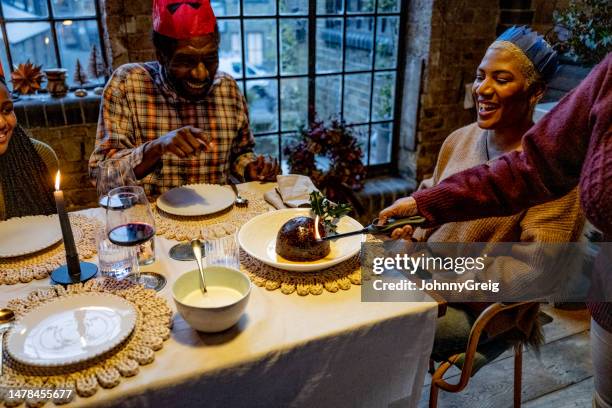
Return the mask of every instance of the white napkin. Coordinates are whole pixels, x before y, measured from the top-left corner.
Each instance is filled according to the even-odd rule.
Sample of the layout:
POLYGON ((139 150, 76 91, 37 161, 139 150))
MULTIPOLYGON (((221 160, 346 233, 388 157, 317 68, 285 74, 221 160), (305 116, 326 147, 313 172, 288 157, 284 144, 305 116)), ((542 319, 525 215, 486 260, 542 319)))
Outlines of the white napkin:
POLYGON ((285 176, 281 175, 277 176, 278 188, 263 194, 266 201, 278 209, 283 208, 287 208, 310 207, 309 194, 313 191, 318 191, 309 177, 301 175, 291 174, 285 176))

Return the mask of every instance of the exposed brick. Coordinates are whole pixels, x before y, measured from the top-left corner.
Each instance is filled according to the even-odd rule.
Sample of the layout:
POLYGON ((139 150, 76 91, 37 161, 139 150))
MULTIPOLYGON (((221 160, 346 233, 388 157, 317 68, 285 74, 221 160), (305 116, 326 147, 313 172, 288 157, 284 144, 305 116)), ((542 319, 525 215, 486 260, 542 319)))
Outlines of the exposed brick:
POLYGON ((63 111, 61 102, 59 99, 53 98, 44 103, 43 107, 44 109, 46 120, 46 125, 50 127, 61 126, 66 125, 66 119, 63 111))
POLYGON ((68 125, 84 124, 84 118, 79 101, 74 100, 66 98, 62 98, 61 102, 66 119, 68 125))

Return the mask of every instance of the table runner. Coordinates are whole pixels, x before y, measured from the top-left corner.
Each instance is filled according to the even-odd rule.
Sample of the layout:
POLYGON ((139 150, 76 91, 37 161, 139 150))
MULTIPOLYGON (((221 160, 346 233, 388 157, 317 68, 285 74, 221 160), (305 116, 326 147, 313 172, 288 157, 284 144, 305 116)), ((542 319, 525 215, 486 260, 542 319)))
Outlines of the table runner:
MULTIPOLYGON (((64 244, 60 242, 50 247, 36 253, 18 257, 6 258, 0 258, 0 285, 10 285, 30 282, 35 279, 46 279, 53 270, 66 263, 64 244)), ((77 249, 81 259, 90 259, 96 254, 97 250, 96 245, 98 232, 103 228, 103 223, 97 219, 80 214, 71 214, 69 215, 77 249)))
POLYGON ((179 241, 191 240, 197 238, 204 240, 218 238, 233 234, 239 229, 239 227, 255 216, 268 211, 268 205, 263 198, 263 194, 248 192, 240 192, 243 197, 249 200, 248 207, 240 207, 234 206, 222 212, 205 216, 193 217, 186 217, 171 215, 159 209, 153 204, 153 209, 155 220, 157 234, 165 237, 169 239, 175 239, 179 241))
MULTIPOLYGON (((86 293, 110 293, 124 298, 135 306, 139 314, 134 330, 128 339, 114 349, 91 361, 67 367, 54 368, 29 366, 17 363, 5 350, 4 357, 4 371, 0 381, 0 387, 17 389, 26 387, 50 389, 72 389, 81 397, 89 397, 95 394, 99 388, 112 388, 118 385, 123 377, 130 377, 138 374, 140 365, 150 364, 155 360, 154 352, 161 349, 164 341, 170 337, 170 329, 172 322, 172 312, 166 301, 157 295, 155 291, 144 288, 126 281, 119 281, 109 278, 91 279, 84 284, 69 285, 65 288, 59 285, 37 289, 27 296, 9 301, 7 307, 15 312, 17 319, 39 306, 67 296, 86 293)), ((44 401, 28 400, 28 406, 41 406, 44 401)), ((24 400, 5 401, 5 405, 16 406, 24 400)), ((75 397, 73 392, 69 400, 56 400, 55 403, 67 403, 75 397)), ((6 351, 6 335, 3 346, 6 351)))

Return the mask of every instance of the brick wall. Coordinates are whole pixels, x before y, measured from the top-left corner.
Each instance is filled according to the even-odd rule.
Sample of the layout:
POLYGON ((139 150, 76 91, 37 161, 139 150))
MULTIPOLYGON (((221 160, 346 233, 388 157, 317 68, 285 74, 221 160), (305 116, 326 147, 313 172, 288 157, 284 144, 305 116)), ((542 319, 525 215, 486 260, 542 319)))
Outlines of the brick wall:
POLYGON ((474 110, 464 110, 463 105, 466 85, 472 82, 477 67, 488 45, 495 39, 499 10, 497 3, 486 0, 437 0, 433 2, 419 1, 412 2, 413 8, 408 29, 408 36, 414 35, 409 44, 406 72, 406 81, 405 98, 402 127, 402 138, 400 149, 401 175, 415 177, 419 180, 432 173, 439 149, 445 138, 453 131, 476 120, 474 110), (414 88, 417 84, 421 89, 419 99, 406 97, 406 92, 414 94, 414 88), (429 40, 422 39, 429 31, 429 40), (429 48, 423 51, 424 44, 429 48), (421 81, 417 80, 420 73, 421 81))
POLYGON ((125 63, 137 61, 149 61, 155 59, 155 53, 151 39, 151 0, 106 0, 104 7, 105 11, 104 20, 106 24, 108 33, 107 46, 107 52, 111 57, 112 64, 115 68, 125 63))

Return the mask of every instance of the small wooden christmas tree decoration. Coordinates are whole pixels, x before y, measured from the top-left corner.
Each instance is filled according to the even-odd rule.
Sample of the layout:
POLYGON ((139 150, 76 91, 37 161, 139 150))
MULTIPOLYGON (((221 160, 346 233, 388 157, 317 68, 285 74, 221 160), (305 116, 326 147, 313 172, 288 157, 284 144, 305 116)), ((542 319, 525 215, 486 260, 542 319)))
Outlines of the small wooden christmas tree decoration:
POLYGON ((104 76, 106 73, 106 66, 96 46, 95 43, 92 47, 89 58, 88 72, 92 78, 96 78, 104 76))
MULTIPOLYGON (((95 44, 92 47, 90 54, 89 59, 88 71, 91 77, 95 79, 101 77, 106 76, 110 76, 110 70, 104 61, 101 54, 97 48, 95 44)), ((93 92, 97 94, 102 94, 103 88, 101 87, 96 87, 93 92)))
POLYGON ((41 66, 32 64, 28 59, 26 63, 19 64, 16 70, 11 73, 11 80, 13 84, 14 91, 15 91, 23 95, 27 95, 35 93, 39 89, 41 88, 41 84, 44 76, 41 70, 41 66))
POLYGON ((75 95, 81 97, 86 95, 87 91, 86 90, 82 88, 84 84, 88 82, 87 76, 84 71, 81 64, 79 59, 77 59, 76 62, 75 70, 74 75, 74 81, 80 85, 81 87, 75 91, 75 95))

